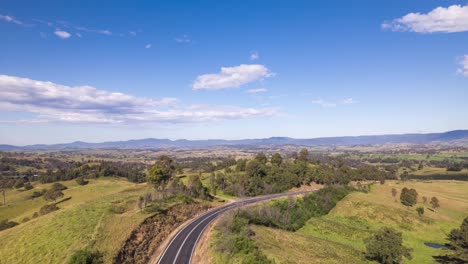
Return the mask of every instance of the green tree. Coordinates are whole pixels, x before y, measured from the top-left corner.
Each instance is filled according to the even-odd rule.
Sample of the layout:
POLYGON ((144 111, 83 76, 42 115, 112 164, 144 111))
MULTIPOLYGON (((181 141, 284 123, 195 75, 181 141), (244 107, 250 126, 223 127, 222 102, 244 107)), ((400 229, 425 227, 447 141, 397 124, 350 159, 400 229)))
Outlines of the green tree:
POLYGON ((412 249, 403 246, 403 242, 402 233, 397 231, 393 228, 383 227, 370 237, 364 240, 366 247, 366 256, 368 259, 376 261, 383 264, 398 264, 402 262, 402 258, 404 257, 408 259, 412 259, 411 253, 412 249))
POLYGON ((15 190, 16 189, 20 189, 20 188, 24 187, 25 181, 23 178, 21 178, 17 180, 16 181, 14 185, 15 190))
POLYGON ((391 191, 393 198, 396 198, 397 192, 398 191, 394 188, 393 187, 391 191))
POLYGON ((255 158, 255 160, 256 160, 263 164, 266 164, 268 160, 266 156, 263 152, 261 152, 257 154, 255 158))
POLYGON ((43 196, 45 200, 50 201, 54 201, 54 202, 59 198, 63 197, 64 195, 64 193, 60 190, 52 188, 46 192, 43 196))
POLYGON ((163 156, 165 155, 159 157, 159 158, 147 173, 146 178, 148 182, 152 184, 157 188, 159 188, 164 189, 164 186, 169 180, 173 175, 175 171, 175 165, 173 160, 167 156, 163 156))
POLYGON ((436 208, 440 207, 439 201, 437 197, 432 197, 430 203, 431 204, 433 209, 438 209, 436 208))
POLYGON ((30 182, 26 182, 24 185, 24 189, 26 190, 30 190, 34 188, 31 184, 30 182))
POLYGON ((271 159, 271 163, 277 165, 277 166, 281 166, 281 165, 283 161, 283 159, 280 153, 276 153, 272 155, 271 159))
POLYGON ((409 189, 405 187, 405 188, 402 189, 400 196, 400 200, 403 205, 408 206, 412 206, 416 204, 417 202, 417 197, 418 195, 415 189, 409 189))
POLYGON ((422 217, 424 214, 424 207, 417 207, 416 210, 419 216, 422 217))
POLYGON ((463 221, 460 228, 452 230, 448 236, 449 243, 448 244, 448 248, 453 252, 450 256, 451 259, 454 260, 453 263, 468 263, 468 216, 463 221))
POLYGON ((246 169, 247 160, 243 159, 239 159, 237 162, 236 167, 236 171, 241 172, 245 171, 246 169))
POLYGON ((304 148, 298 153, 297 160, 302 161, 307 161, 309 160, 308 155, 309 157, 309 153, 307 149, 304 148))

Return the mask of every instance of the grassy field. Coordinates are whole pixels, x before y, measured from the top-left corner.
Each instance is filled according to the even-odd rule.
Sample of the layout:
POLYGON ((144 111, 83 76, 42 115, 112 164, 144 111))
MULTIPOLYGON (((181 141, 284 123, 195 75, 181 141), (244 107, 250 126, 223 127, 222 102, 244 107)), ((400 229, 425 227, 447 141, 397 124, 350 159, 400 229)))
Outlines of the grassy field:
POLYGON ((262 251, 278 263, 359 263, 366 262, 362 257, 365 247, 363 239, 367 237, 374 231, 384 226, 390 226, 403 233, 404 244, 413 248, 413 259, 404 263, 434 263, 432 256, 440 254, 441 250, 425 246, 423 242, 445 243, 447 234, 454 228, 458 228, 464 217, 468 216, 468 183, 464 182, 410 182, 398 184, 394 182, 383 185, 373 186, 371 193, 353 193, 344 199, 327 215, 323 217, 310 219, 304 227, 295 233, 283 231, 265 227, 253 227, 256 233, 255 240, 262 251), (391 194, 391 188, 398 189, 398 197, 402 187, 415 188, 419 194, 419 204, 413 207, 407 208, 396 201, 391 194), (422 204, 422 196, 426 196, 429 200, 433 196, 438 197, 441 207, 435 212, 428 210, 429 204, 422 204), (414 209, 418 206, 426 207, 424 217, 419 217, 414 209), (352 260, 351 262, 342 260, 352 260))
MULTIPOLYGON (((1 257, 0 263, 65 263, 74 251, 86 247, 92 250, 98 250, 104 253, 105 263, 110 263, 124 241, 133 229, 150 215, 137 209, 136 202, 137 198, 147 192, 149 187, 145 184, 137 184, 131 183, 124 179, 112 178, 104 178, 97 180, 90 180, 89 185, 81 186, 74 181, 61 182, 69 188, 64 191, 65 197, 71 197, 71 199, 59 204, 60 210, 31 220, 12 228, 0 232, 0 253, 1 257), (116 214, 111 208, 117 206, 124 210, 116 214)), ((8 191, 7 196, 9 206, 0 206, 0 219, 7 218, 20 223, 24 217, 32 218, 33 213, 38 211, 47 202, 41 197, 32 200, 28 198, 34 190, 48 188, 49 184, 36 184, 33 190, 20 192, 15 190, 8 191)))

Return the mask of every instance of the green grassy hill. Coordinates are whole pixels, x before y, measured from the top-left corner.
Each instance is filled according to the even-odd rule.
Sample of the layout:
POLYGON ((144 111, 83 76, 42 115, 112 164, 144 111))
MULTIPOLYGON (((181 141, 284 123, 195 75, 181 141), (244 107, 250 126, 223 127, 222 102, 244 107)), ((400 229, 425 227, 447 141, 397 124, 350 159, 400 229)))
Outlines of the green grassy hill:
POLYGON ((365 246, 362 240, 367 237, 374 231, 384 226, 390 226, 403 233, 404 244, 413 248, 413 259, 404 263, 434 263, 432 256, 441 254, 441 249, 436 249, 425 246, 423 242, 445 243, 447 234, 454 228, 458 228, 463 220, 468 214, 468 182, 434 182, 430 183, 416 182, 408 182, 403 184, 389 183, 382 185, 374 186, 370 193, 353 193, 338 203, 336 207, 327 215, 323 217, 310 219, 305 226, 296 232, 288 232, 265 227, 255 227, 255 240, 262 251, 271 259, 275 259, 277 263, 365 263, 366 261, 363 257, 365 246), (408 209, 393 198, 390 190, 394 188, 398 190, 398 197, 402 187, 415 188, 419 194, 419 204, 408 209), (435 212, 428 210, 429 204, 422 204, 422 196, 427 196, 429 201, 432 196, 438 197, 441 207, 435 212), (415 209, 418 205, 426 208, 424 217, 419 217, 415 209), (343 261, 347 259, 354 261, 349 262, 343 261))
POLYGON ((137 198, 150 190, 146 184, 136 184, 129 182, 125 179, 111 178, 103 178, 95 180, 90 180, 89 184, 81 186, 74 181, 61 182, 69 188, 64 191, 64 198, 71 197, 71 199, 59 204, 60 210, 33 219, 32 214, 48 203, 41 197, 30 199, 31 192, 50 187, 49 184, 36 184, 34 189, 27 191, 9 190, 7 194, 7 206, 0 206, 0 220, 7 219, 20 223, 20 225, 0 232, 1 241, 0 246, 1 263, 63 263, 77 250, 87 247, 92 250, 98 250, 104 253, 105 262, 110 262, 132 230, 142 222, 149 214, 137 209, 137 198), (28 222, 21 223, 25 217, 32 218, 28 222))

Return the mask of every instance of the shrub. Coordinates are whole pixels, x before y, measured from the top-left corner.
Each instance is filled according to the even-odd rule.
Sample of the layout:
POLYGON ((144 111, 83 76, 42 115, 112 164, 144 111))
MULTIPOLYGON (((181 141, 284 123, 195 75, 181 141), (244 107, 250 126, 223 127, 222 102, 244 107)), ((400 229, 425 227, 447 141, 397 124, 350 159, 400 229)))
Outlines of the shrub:
POLYGON ((419 216, 422 217, 424 214, 424 207, 417 207, 416 210, 419 216))
POLYGON ((368 238, 364 240, 366 247, 366 256, 369 260, 373 260, 385 264, 398 264, 402 262, 402 258, 404 257, 411 260, 411 249, 403 246, 402 232, 398 232, 394 229, 385 227, 376 232, 375 234, 368 238))
POLYGON ((88 181, 87 181, 83 178, 85 177, 80 177, 76 179, 77 184, 81 185, 84 186, 82 185, 86 185, 90 182, 88 181))
POLYGON ((103 260, 103 255, 99 252, 92 252, 88 250, 84 249, 83 250, 79 250, 74 253, 71 257, 68 263, 71 264, 99 264, 104 263, 103 260))
POLYGON ((8 219, 4 219, 6 220, 0 221, 0 231, 2 231, 6 229, 11 228, 19 224, 13 221, 8 221, 8 219))
POLYGON ((56 204, 47 204, 49 205, 45 205, 39 209, 41 210, 39 211, 40 215, 44 215, 50 213, 54 211, 59 210, 59 206, 58 208, 56 204))
POLYGON ((24 219, 23 217, 22 223, 24 223, 30 221, 30 218, 26 217, 24 219))
POLYGON ((409 189, 405 187, 405 188, 402 189, 400 196, 400 200, 403 205, 408 206, 412 206, 416 204, 417 202, 417 197, 418 195, 415 189, 409 189))
POLYGON ((14 185, 14 188, 17 189, 24 187, 25 180, 21 178, 17 180, 14 185))
POLYGON ((60 190, 60 191, 68 189, 65 185, 62 184, 57 182, 58 183, 54 183, 51 188, 53 190, 60 190))
POLYGON ((24 184, 24 189, 26 190, 30 190, 34 188, 31 184, 31 183, 28 182, 24 184))
POLYGON ((40 197, 46 193, 47 191, 48 190, 44 189, 39 191, 34 191, 31 196, 32 199, 39 197, 40 197))

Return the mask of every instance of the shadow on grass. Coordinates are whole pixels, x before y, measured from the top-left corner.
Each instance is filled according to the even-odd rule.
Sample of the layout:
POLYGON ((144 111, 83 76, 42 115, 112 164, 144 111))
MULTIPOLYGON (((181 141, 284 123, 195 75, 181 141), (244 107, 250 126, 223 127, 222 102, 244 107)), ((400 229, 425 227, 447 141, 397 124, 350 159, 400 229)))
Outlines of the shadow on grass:
POLYGON ((445 255, 443 256, 433 256, 434 260, 438 263, 447 264, 465 264, 466 262, 462 260, 451 256, 445 255))

